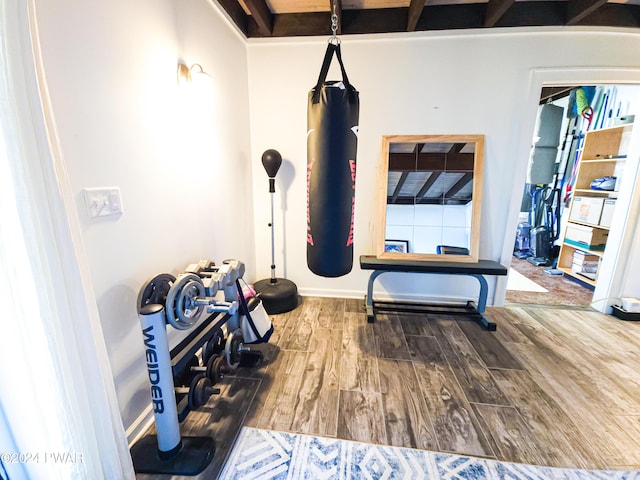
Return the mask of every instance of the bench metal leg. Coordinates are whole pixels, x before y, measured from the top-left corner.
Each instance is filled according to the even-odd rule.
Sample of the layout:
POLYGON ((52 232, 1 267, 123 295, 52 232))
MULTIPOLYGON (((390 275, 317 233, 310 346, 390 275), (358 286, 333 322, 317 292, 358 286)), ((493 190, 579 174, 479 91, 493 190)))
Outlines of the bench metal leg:
POLYGON ((468 274, 477 279, 480 284, 480 292, 478 301, 477 310, 479 313, 479 317, 477 321, 482 327, 489 331, 496 331, 497 327, 495 323, 490 321, 486 319, 483 314, 486 308, 487 299, 488 293, 488 285, 486 280, 483 275, 479 274, 468 274))
POLYGON ((375 323, 375 314, 373 306, 373 287, 375 279, 380 275, 386 271, 375 270, 371 274, 368 282, 367 293, 365 300, 365 305, 368 323, 375 323))
POLYGON ((485 311, 487 299, 488 291, 488 285, 486 280, 483 275, 479 274, 468 274, 477 279, 480 284, 480 291, 477 309, 481 314, 485 311))

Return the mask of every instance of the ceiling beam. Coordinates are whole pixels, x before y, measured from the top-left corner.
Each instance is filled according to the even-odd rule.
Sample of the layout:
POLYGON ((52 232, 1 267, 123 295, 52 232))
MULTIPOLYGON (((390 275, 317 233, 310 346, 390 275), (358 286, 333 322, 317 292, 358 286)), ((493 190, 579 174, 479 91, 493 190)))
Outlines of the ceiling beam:
POLYGON ((421 16, 425 6, 425 0, 411 0, 409 7, 407 25, 407 32, 415 31, 418 21, 421 16))
MULTIPOLYGON (((248 16, 243 30, 242 21, 229 14, 242 31, 248 30, 247 37, 254 38, 272 36, 277 37, 331 35, 331 24, 326 12, 294 13, 272 15, 273 27, 270 34, 265 33, 259 26, 253 16, 248 16)), ((453 30, 475 28, 481 28, 485 25, 487 14, 487 6, 483 3, 444 5, 431 5, 426 3, 415 27, 415 31, 453 30)), ((409 7, 400 8, 355 10, 345 9, 341 12, 339 26, 341 35, 401 32, 406 31, 409 7)), ((515 2, 496 23, 495 27, 556 26, 565 26, 567 21, 567 3, 562 1, 525 1, 515 2)), ((581 25, 639 28, 640 14, 640 5, 615 3, 605 5, 577 23, 581 25)), ((217 0, 222 5, 236 2, 236 0, 217 0)))
POLYGON ((620 4, 606 3, 577 23, 578 25, 599 26, 611 26, 636 28, 640 28, 640 5, 628 4, 620 4))
POLYGON ((421 188, 416 195, 416 200, 421 200, 430 189, 443 172, 433 172, 429 177, 425 183, 421 188))
POLYGON ((567 25, 575 25, 606 4, 608 0, 568 0, 567 5, 567 25))
POLYGON ((564 87, 543 87, 541 92, 540 103, 541 105, 548 102, 552 102, 565 97, 569 95, 574 86, 568 86, 564 87))
POLYGON ((249 17, 240 5, 237 0, 217 0, 218 4, 222 7, 241 32, 247 37, 249 36, 248 21, 249 17))
POLYGON ((244 0, 244 2, 258 26, 261 32, 266 36, 271 36, 273 31, 273 16, 265 0, 244 0))
POLYGON ((465 172, 473 171, 475 154, 471 153, 467 154, 459 153, 455 154, 435 153, 419 153, 417 160, 415 153, 389 153, 389 171, 441 171, 454 172, 465 172))
POLYGON ((405 172, 402 172, 401 176, 397 184, 392 196, 391 203, 395 203, 398 197, 400 192, 406 181, 408 177, 409 173, 408 171, 403 171, 405 172))
POLYGON ((454 154, 459 154, 466 145, 466 143, 454 143, 451 147, 448 152, 449 155, 454 154))
POLYGON ((445 198, 452 198, 463 188, 471 181, 473 180, 473 173, 467 173, 450 188, 445 194, 445 198))
POLYGON ((516 1, 502 16, 496 23, 494 27, 538 26, 564 26, 566 22, 566 2, 560 1, 516 1))
POLYGON ((515 0, 488 0, 487 8, 484 26, 487 27, 494 27, 510 8, 515 4, 515 0))

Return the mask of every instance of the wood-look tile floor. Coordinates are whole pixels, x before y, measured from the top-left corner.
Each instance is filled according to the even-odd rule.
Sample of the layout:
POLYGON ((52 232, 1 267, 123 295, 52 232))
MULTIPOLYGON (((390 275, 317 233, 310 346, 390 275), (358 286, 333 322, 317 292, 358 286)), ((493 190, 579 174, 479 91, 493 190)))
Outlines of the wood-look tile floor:
MULTIPOLYGON (((211 399, 200 411, 191 413, 181 428, 183 435, 212 435, 218 447, 213 463, 199 478, 213 478, 220 470, 241 425, 367 442, 494 458, 500 460, 550 466, 589 468, 640 468, 640 323, 626 322, 592 311, 536 307, 487 308, 486 316, 497 323, 497 332, 487 332, 469 320, 439 315, 409 314, 379 314, 377 323, 368 325, 362 300, 306 297, 295 311, 271 316, 276 329, 269 344, 261 346, 268 360, 257 370, 240 369, 223 380, 221 395, 211 399)), ((140 479, 168 477, 137 475, 140 479)))

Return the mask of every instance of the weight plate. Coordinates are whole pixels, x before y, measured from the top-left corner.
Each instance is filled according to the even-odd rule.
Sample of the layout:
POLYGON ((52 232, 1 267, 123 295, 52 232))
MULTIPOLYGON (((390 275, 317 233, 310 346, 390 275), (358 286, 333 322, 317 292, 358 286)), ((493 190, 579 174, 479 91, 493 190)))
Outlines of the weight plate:
POLYGON ((204 306, 196 304, 196 298, 202 298, 206 295, 204 286, 201 281, 195 281, 191 280, 185 284, 179 293, 177 299, 177 308, 176 312, 181 322, 191 325, 198 319, 204 310, 204 306))
POLYGON ((202 353, 203 363, 206 364, 212 355, 219 354, 224 350, 224 336, 221 330, 217 329, 213 335, 207 342, 203 349, 202 353))
POLYGON ((194 305, 193 301, 198 297, 203 297, 205 293, 204 286, 200 277, 194 274, 181 274, 174 283, 167 294, 166 303, 166 312, 167 320, 175 329, 185 330, 190 328, 195 324, 203 310, 203 307, 194 305))
POLYGON ((241 355, 240 349, 243 345, 243 341, 244 341, 241 329, 238 328, 232 332, 227 336, 227 340, 225 346, 225 359, 228 365, 231 370, 235 370, 239 366, 241 355))
POLYGON ((211 388, 212 386, 210 380, 202 374, 198 374, 193 379, 191 383, 188 395, 188 403, 190 410, 195 410, 205 404, 209 398, 211 393, 211 388))
POLYGON ((220 369, 220 361, 223 358, 216 354, 211 356, 206 365, 207 365, 206 375, 213 385, 217 384, 222 378, 222 373, 220 369))
POLYGON ((172 274, 160 274, 146 281, 139 292, 137 303, 138 313, 145 306, 151 304, 159 304, 166 307, 166 299, 169 291, 176 279, 172 274))

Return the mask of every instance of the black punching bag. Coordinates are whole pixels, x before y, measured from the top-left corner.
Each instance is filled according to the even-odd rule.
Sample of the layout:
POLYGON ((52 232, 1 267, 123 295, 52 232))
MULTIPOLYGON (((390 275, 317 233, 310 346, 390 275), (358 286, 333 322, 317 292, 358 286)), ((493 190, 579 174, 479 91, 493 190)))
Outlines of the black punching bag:
POLYGON ((353 232, 355 197, 356 159, 359 110, 358 92, 349 82, 341 57, 340 45, 329 43, 317 84, 309 93, 308 102, 307 163, 307 261, 309 269, 315 274, 326 277, 338 277, 351 272, 353 261, 353 232), (334 52, 339 60, 343 81, 325 81, 334 52))

